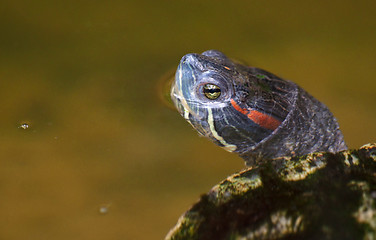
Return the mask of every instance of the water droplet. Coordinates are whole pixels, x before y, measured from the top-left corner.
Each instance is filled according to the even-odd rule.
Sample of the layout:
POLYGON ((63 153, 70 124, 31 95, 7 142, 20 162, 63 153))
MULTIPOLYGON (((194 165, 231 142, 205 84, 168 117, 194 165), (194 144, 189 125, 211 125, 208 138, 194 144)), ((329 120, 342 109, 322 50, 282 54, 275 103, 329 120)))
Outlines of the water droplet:
POLYGON ((23 129, 25 130, 29 128, 29 124, 26 123, 22 123, 18 128, 23 129))

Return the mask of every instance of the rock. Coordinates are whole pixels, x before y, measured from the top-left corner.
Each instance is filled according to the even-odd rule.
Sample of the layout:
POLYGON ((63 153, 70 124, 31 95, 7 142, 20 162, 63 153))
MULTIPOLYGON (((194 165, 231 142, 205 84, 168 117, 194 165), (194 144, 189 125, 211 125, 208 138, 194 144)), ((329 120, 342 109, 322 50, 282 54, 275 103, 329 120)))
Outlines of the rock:
POLYGON ((306 155, 302 157, 286 157, 266 161, 257 168, 250 168, 229 177, 211 189, 209 193, 203 195, 199 201, 179 219, 177 224, 166 236, 165 240, 192 239, 240 239, 244 240, 259 239, 376 239, 376 144, 368 144, 357 150, 348 150, 337 153, 315 153, 306 155))

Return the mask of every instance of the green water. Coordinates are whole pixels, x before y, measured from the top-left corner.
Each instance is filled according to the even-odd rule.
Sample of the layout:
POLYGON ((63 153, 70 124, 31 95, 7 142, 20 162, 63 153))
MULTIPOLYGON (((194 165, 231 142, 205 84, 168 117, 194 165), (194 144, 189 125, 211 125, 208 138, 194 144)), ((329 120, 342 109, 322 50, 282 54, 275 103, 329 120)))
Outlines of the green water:
POLYGON ((4 0, 0 8, 0 199, 0 239, 161 239, 176 222, 178 217, 205 192, 222 179, 243 167, 242 160, 198 136, 178 114, 167 107, 158 99, 160 77, 176 65, 184 54, 212 49, 221 50, 231 57, 242 60, 296 82, 329 106, 337 118, 350 147, 358 147, 363 144, 376 141, 376 93, 376 48, 376 18, 374 1, 226 1, 34 1, 16 1, 4 0))

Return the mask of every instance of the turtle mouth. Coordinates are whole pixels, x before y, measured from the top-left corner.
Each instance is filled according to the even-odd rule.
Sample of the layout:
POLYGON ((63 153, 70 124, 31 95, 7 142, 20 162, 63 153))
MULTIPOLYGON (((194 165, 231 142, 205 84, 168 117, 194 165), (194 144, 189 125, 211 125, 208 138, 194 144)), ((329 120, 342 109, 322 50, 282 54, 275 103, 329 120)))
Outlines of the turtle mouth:
POLYGON ((172 85, 171 90, 171 98, 178 111, 184 118, 188 120, 189 118, 189 107, 180 89, 176 86, 176 82, 175 81, 172 85))
POLYGON ((188 101, 185 93, 184 95, 184 91, 187 91, 187 82, 190 82, 190 79, 186 79, 186 77, 183 77, 183 68, 182 63, 179 65, 175 75, 175 80, 172 85, 171 88, 171 98, 175 105, 179 113, 187 120, 189 120, 189 114, 194 114, 194 111, 193 111, 188 103, 189 99, 188 101))

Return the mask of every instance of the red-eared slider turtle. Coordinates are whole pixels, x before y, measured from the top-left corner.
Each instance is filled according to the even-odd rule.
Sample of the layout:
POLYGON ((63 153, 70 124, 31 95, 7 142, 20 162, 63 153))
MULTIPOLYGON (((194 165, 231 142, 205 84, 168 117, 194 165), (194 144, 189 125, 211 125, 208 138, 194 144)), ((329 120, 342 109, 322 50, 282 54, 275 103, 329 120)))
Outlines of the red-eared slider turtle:
POLYGON ((336 120, 326 106, 314 98, 301 88, 292 82, 284 80, 264 70, 235 63, 219 51, 212 50, 199 54, 188 54, 183 57, 176 72, 175 81, 172 87, 171 96, 179 112, 201 135, 208 137, 217 144, 229 151, 238 153, 246 161, 247 165, 254 165, 261 158, 273 158, 285 156, 297 156, 319 151, 338 152, 347 148, 336 120))
POLYGON ((328 108, 294 83, 280 78, 266 71, 234 62, 218 51, 211 50, 200 54, 188 54, 183 57, 176 72, 175 80, 172 85, 171 96, 179 112, 200 134, 209 138, 224 149, 239 154, 250 168, 231 176, 216 186, 178 220, 178 224, 171 230, 166 239, 376 239, 376 145, 369 144, 358 150, 348 150, 336 120, 328 108))

